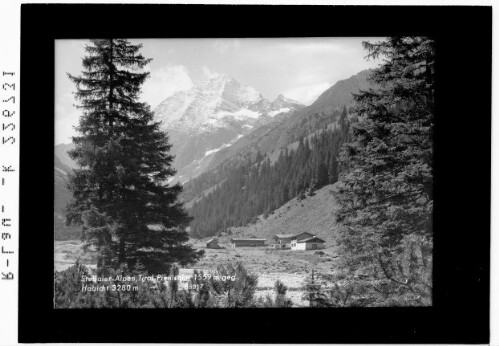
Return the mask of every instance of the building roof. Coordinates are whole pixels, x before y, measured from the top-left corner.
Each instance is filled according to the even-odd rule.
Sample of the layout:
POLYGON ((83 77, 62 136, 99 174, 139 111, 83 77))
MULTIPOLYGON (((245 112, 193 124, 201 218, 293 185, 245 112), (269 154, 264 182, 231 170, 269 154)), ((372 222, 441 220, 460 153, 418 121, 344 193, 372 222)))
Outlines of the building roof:
POLYGON ((324 242, 322 243, 326 242, 326 241, 319 238, 315 236, 313 237, 304 239, 297 241, 297 243, 314 242, 324 242))
POLYGON ((277 234, 273 237, 282 238, 290 238, 296 236, 293 234, 277 234))
POLYGON ((255 238, 231 238, 231 241, 264 241, 267 239, 255 238))
POLYGON ((207 243, 218 242, 218 239, 211 239, 207 241, 207 243))
POLYGON ((149 230, 156 231, 160 231, 164 229, 164 227, 160 224, 148 224, 147 227, 149 230))
POLYGON ((302 232, 295 235, 298 236, 305 234, 308 234, 312 236, 313 237, 315 237, 315 235, 309 232, 302 232))

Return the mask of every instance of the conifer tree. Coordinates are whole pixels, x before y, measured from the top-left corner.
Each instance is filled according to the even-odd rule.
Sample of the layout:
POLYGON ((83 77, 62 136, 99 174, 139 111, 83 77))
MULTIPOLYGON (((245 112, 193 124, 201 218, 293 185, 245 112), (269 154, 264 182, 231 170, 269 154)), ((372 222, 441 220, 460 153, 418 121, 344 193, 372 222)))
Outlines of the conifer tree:
POLYGON ((309 307, 324 307, 328 306, 329 301, 323 289, 321 284, 318 279, 317 275, 312 269, 311 275, 306 278, 303 288, 304 294, 303 292, 302 300, 309 302, 309 307))
POLYGON ((431 255, 433 199, 433 142, 434 90, 433 73, 435 57, 434 42, 430 39, 422 37, 394 37, 380 42, 364 44, 370 58, 384 57, 384 63, 372 73, 371 80, 379 88, 361 92, 355 98, 359 121, 352 125, 352 141, 344 146, 341 156, 343 171, 337 196, 341 206, 338 219, 346 226, 341 233, 340 242, 347 267, 388 281, 391 292, 408 292, 414 297, 431 297, 431 283, 426 280, 431 269, 428 259, 431 255), (405 254, 409 243, 421 245, 417 253, 426 258, 411 258, 409 263, 405 254), (410 266, 419 265, 420 279, 408 275, 410 266))
POLYGON ((69 187, 74 197, 67 209, 67 219, 69 223, 83 225, 82 239, 87 247, 92 246, 98 251, 98 268, 115 267, 125 264, 131 268, 140 263, 149 273, 165 273, 175 261, 183 265, 195 262, 202 254, 185 245, 188 235, 185 229, 190 220, 177 198, 182 188, 178 185, 169 186, 165 181, 176 173, 171 166, 173 158, 169 153, 168 135, 160 130, 159 123, 154 121, 152 111, 147 104, 139 101, 140 88, 150 73, 141 71, 151 60, 143 57, 139 51, 142 45, 134 45, 125 39, 102 39, 93 41, 85 47, 87 55, 83 59, 82 76, 67 75, 76 85, 75 97, 82 112, 77 130, 80 136, 73 137, 74 148, 69 154, 79 167, 70 178, 69 187))

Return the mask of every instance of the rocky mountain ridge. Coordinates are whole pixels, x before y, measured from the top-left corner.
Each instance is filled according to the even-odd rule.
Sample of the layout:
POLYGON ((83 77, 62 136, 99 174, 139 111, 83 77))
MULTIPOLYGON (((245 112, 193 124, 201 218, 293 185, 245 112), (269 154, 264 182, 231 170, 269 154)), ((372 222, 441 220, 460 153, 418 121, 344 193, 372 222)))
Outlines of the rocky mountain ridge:
POLYGON ((154 111, 156 119, 162 122, 163 129, 169 133, 170 141, 173 145, 172 152, 176 157, 174 165, 178 172, 173 181, 185 182, 202 173, 208 167, 212 157, 217 152, 232 145, 236 141, 261 126, 271 123, 276 119, 280 119, 279 115, 290 113, 305 107, 298 102, 280 95, 272 102, 266 99, 254 88, 240 83, 230 76, 224 74, 200 83, 189 90, 177 92, 167 98, 156 107, 154 111))

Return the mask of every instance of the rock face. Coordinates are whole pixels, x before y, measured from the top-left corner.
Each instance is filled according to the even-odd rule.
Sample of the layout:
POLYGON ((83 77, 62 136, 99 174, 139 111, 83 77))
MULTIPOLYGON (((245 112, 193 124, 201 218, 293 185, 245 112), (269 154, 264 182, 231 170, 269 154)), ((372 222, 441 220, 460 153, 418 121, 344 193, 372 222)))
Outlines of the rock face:
POLYGON ((221 75, 215 78, 203 82, 186 91, 180 91, 172 95, 159 104, 154 111, 157 120, 162 121, 163 129, 169 133, 172 152, 176 156, 174 164, 178 172, 175 181, 184 182, 202 173, 209 164, 211 158, 217 151, 230 146, 240 138, 262 125, 272 122, 277 115, 288 113, 303 108, 302 104, 279 95, 273 102, 268 101, 254 88, 240 83, 229 75, 221 75))

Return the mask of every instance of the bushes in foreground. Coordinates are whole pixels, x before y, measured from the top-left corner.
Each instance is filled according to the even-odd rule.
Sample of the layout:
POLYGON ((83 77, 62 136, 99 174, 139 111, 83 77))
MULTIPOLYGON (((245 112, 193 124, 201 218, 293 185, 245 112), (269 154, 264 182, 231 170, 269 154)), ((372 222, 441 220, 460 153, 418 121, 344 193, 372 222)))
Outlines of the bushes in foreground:
POLYGON ((428 306, 432 304, 432 277, 433 273, 432 252, 432 242, 425 238, 409 236, 403 240, 404 251, 396 256, 390 253, 379 253, 375 261, 368 261, 361 267, 353 265, 351 258, 344 258, 338 262, 338 271, 334 274, 322 274, 313 272, 304 285, 304 300, 309 301, 310 307, 359 307, 414 306, 428 306))
MULTIPOLYGON (((266 307, 291 307, 292 303, 286 296, 287 287, 278 280, 275 285, 276 295, 274 300, 270 295, 256 299, 255 294, 258 282, 258 276, 247 271, 241 263, 220 265, 213 271, 204 273, 196 270, 187 283, 169 279, 165 280, 152 279, 141 274, 140 270, 129 270, 125 265, 118 269, 107 269, 99 273, 97 282, 92 281, 93 275, 89 268, 77 263, 65 271, 55 273, 55 289, 54 304, 56 308, 208 308, 243 308, 266 307)), ((173 267, 166 278, 173 278, 180 275, 178 267, 173 267)))

